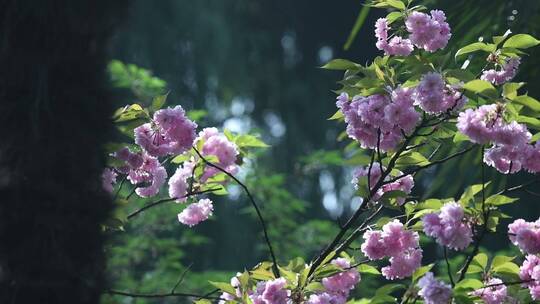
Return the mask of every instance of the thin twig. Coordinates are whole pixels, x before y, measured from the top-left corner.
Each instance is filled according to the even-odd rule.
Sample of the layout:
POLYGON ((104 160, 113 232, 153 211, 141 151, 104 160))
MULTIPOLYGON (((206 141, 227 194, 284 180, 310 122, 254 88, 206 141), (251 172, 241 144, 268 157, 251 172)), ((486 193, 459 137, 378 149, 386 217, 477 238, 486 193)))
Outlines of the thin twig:
POLYGON ((247 186, 239 180, 233 175, 224 169, 217 165, 209 161, 205 158, 202 155, 194 146, 193 149, 197 154, 207 165, 216 169, 224 173, 232 179, 239 185, 241 186, 248 197, 257 214, 263 230, 265 240, 271 256, 273 264, 272 266, 273 272, 276 277, 280 277, 280 273, 275 255, 269 238, 265 221, 257 204, 256 203, 247 186))
POLYGON ((174 293, 176 289, 183 281, 186 275, 192 266, 194 264, 192 263, 191 262, 181 274, 177 282, 171 290, 171 293, 174 293))
POLYGON ((444 245, 444 257, 447 267, 448 276, 452 287, 456 286, 455 285, 453 278, 453 276, 451 270, 450 261, 449 263, 447 249, 444 245))
MULTIPOLYGON (((130 219, 135 216, 146 210, 154 207, 161 204, 174 201, 180 199, 178 198, 165 198, 148 204, 137 210, 131 213, 127 216, 127 219, 130 219)), ((191 192, 179 198, 186 198, 191 196, 198 195, 210 192, 216 191, 222 189, 220 188, 213 188, 204 190, 200 191, 197 191, 191 192)))
POLYGON ((202 295, 191 293, 180 293, 176 292, 166 293, 135 293, 123 291, 115 290, 106 290, 106 294, 125 296, 135 298, 155 298, 178 297, 192 297, 200 299, 207 299, 216 300, 220 297, 216 297, 207 295, 202 295))
POLYGON ((422 126, 425 121, 425 117, 422 123, 415 129, 411 135, 406 137, 405 140, 400 149, 397 150, 388 163, 387 170, 381 171, 381 176, 378 181, 369 192, 362 204, 349 219, 336 235, 330 244, 328 244, 322 252, 314 259, 308 275, 311 276, 317 268, 336 247, 344 236, 347 231, 352 227, 354 223, 365 210, 363 206, 372 199, 373 196, 383 184, 384 179, 386 178, 393 168, 398 158, 404 151, 410 142, 415 136, 415 135, 422 126))

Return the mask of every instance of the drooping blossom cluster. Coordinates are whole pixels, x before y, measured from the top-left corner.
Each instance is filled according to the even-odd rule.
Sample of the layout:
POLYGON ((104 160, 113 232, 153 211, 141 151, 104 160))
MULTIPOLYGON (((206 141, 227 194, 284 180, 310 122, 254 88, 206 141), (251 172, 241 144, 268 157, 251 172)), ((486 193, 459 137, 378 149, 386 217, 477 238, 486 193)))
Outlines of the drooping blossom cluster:
POLYGON ((445 283, 434 278, 433 272, 428 272, 418 281, 417 285, 420 289, 417 295, 421 296, 425 304, 449 304, 451 300, 452 296, 452 290, 451 286, 445 283))
POLYGON ((527 255, 525 260, 520 268, 519 276, 522 281, 526 283, 523 284, 524 287, 528 287, 533 300, 540 300, 540 258, 535 255, 527 255))
POLYGON ((127 174, 127 179, 134 185, 138 185, 135 191, 140 197, 150 197, 158 194, 161 187, 165 182, 167 178, 167 172, 156 157, 151 156, 144 152, 133 153, 127 148, 122 148, 122 149, 113 154, 117 159, 124 161, 124 165, 116 168, 117 171, 124 174, 127 174))
POLYGON ((182 223, 191 227, 199 223, 208 219, 208 217, 212 215, 213 209, 213 205, 211 199, 200 199, 197 203, 193 203, 186 207, 182 212, 178 214, 178 220, 182 223))
POLYGON ((346 302, 350 292, 360 280, 360 274, 356 268, 351 266, 349 261, 343 258, 336 258, 331 263, 344 271, 323 279, 322 283, 326 291, 311 295, 310 296, 306 304, 321 304, 325 303, 342 304, 346 302))
POLYGON ((408 56, 414 49, 413 45, 426 51, 433 52, 446 46, 451 36, 450 28, 447 22, 444 12, 437 10, 432 10, 430 15, 419 12, 414 12, 408 16, 404 23, 409 34, 408 39, 394 34, 390 41, 388 33, 390 29, 388 20, 385 18, 378 19, 375 25, 375 35, 377 39, 376 47, 380 50, 384 51, 386 55, 408 56))
POLYGON ((376 47, 380 50, 384 51, 386 55, 390 55, 407 56, 413 51, 413 45, 409 39, 405 39, 400 36, 396 35, 389 40, 388 39, 388 32, 390 29, 387 18, 379 18, 375 24, 375 35, 377 39, 376 47))
MULTIPOLYGON (((393 191, 401 191, 406 194, 410 194, 414 185, 414 180, 411 174, 403 176, 395 181, 382 185, 373 196, 372 201, 377 202, 386 192, 393 191)), ((357 168, 354 173, 351 183, 355 185, 355 188, 358 188, 358 185, 362 178, 367 178, 369 174, 370 181, 369 182, 370 190, 373 189, 381 177, 381 166, 378 162, 374 162, 370 170, 370 166, 357 168)), ((397 197, 396 200, 398 205, 402 205, 406 202, 404 197, 397 197)), ((390 174, 385 179, 386 181, 393 178, 390 174)), ((398 171, 397 174, 398 176, 402 175, 402 172, 398 171)), ((385 170, 384 166, 382 170, 385 170)))
POLYGON ((113 170, 109 168, 105 168, 102 173, 102 188, 106 191, 110 193, 114 192, 113 191, 113 187, 116 182, 117 173, 113 170))
POLYGON ((467 102, 467 98, 462 93, 457 90, 458 86, 453 86, 446 84, 441 74, 432 72, 430 72, 423 75, 420 82, 414 92, 415 105, 418 105, 421 109, 430 114, 437 114, 452 110, 458 110, 467 102))
POLYGON ((162 109, 155 112, 152 121, 144 124, 134 129, 135 137, 135 142, 145 150, 150 155, 156 157, 180 154, 190 149, 192 146, 196 136, 196 131, 197 125, 186 117, 185 112, 180 105, 173 108, 162 109))
POLYGON ((534 222, 528 222, 522 219, 517 219, 508 226, 509 240, 515 245, 523 252, 529 254, 536 254, 540 253, 540 219, 534 222))
POLYGON ((419 237, 418 233, 410 230, 406 230, 401 222, 396 219, 384 225, 382 230, 371 230, 364 233, 363 237, 365 240, 361 247, 362 252, 371 260, 378 260, 389 256, 390 265, 382 268, 382 274, 389 280, 399 279, 411 276, 416 269, 421 266, 422 251, 419 247, 419 237))
MULTIPOLYGON (((201 154, 204 156, 213 156, 217 157, 217 165, 221 168, 232 174, 236 173, 238 169, 238 165, 235 163, 239 154, 238 148, 235 143, 231 142, 224 134, 219 132, 217 128, 211 127, 213 128, 205 128, 200 132, 195 142, 197 146, 202 141, 202 149, 201 154)), ((213 167, 206 167, 200 180, 204 181, 220 172, 219 170, 213 167)))
POLYGON ((531 135, 526 126, 515 121, 508 123, 504 120, 502 113, 504 112, 503 106, 498 104, 482 105, 475 110, 468 109, 459 114, 457 125, 459 131, 468 136, 472 142, 480 144, 492 143, 494 145, 485 151, 484 158, 485 163, 495 168, 502 173, 515 173, 525 168, 529 172, 540 172, 540 145, 537 143, 534 145, 528 143, 531 139, 531 135))
POLYGON ((287 304, 292 291, 286 289, 286 280, 283 278, 278 278, 273 280, 267 281, 262 281, 257 284, 255 292, 249 296, 253 303, 254 304, 287 304))
POLYGON ((492 278, 486 282, 485 285, 490 287, 485 287, 474 291, 472 294, 479 297, 487 304, 500 304, 505 303, 508 297, 507 294, 507 288, 501 279, 497 278, 492 278))
POLYGON ((488 81, 496 85, 500 85, 505 83, 513 79, 517 72, 518 68, 520 64, 520 59, 521 58, 517 57, 506 58, 504 64, 500 65, 500 70, 492 69, 484 71, 482 75, 480 79, 488 81))
POLYGON ((348 93, 342 93, 337 99, 337 106, 343 113, 347 127, 346 131, 350 138, 357 140, 363 148, 369 148, 374 149, 378 147, 383 151, 388 151, 394 149, 403 138, 403 133, 408 133, 412 131, 420 119, 419 113, 415 110, 412 97, 413 89, 397 87, 389 96, 381 94, 377 94, 366 97, 358 95, 354 97, 350 103, 348 93))
POLYGON ((419 48, 422 48, 427 51, 433 52, 446 46, 451 36, 451 31, 446 19, 444 12, 439 10, 431 10, 430 15, 416 11, 410 14, 406 20, 405 23, 407 30, 410 34, 409 38, 414 45, 419 48))
POLYGON ((448 202, 441 208, 440 212, 426 214, 422 219, 423 225, 423 229, 426 235, 433 237, 439 244, 455 250, 464 250, 472 241, 472 231, 470 223, 468 223, 463 209, 461 205, 455 202, 448 202))

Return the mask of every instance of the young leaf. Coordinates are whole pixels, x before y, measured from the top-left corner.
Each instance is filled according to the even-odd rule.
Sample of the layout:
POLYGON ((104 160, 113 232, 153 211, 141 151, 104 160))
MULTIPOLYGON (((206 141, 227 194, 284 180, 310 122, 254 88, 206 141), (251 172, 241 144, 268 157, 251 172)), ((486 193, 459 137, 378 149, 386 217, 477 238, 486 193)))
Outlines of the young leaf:
POLYGON ((503 47, 508 48, 514 48, 523 49, 533 47, 539 44, 540 44, 540 40, 538 40, 532 36, 527 34, 516 34, 518 35, 511 36, 503 45, 503 47))
POLYGON ((324 66, 320 67, 324 69, 337 70, 343 70, 356 69, 360 67, 360 65, 348 60, 344 59, 334 59, 327 63, 324 66))
POLYGON ((461 55, 467 54, 469 53, 478 51, 491 52, 495 51, 495 45, 493 44, 488 44, 481 42, 477 42, 467 45, 460 49, 456 52, 455 57, 456 58, 461 55))
POLYGON ((493 98, 497 98, 498 96, 497 90, 494 87, 490 82, 483 80, 477 79, 468 82, 464 84, 463 88, 474 93, 479 94, 485 95, 485 96, 493 98))

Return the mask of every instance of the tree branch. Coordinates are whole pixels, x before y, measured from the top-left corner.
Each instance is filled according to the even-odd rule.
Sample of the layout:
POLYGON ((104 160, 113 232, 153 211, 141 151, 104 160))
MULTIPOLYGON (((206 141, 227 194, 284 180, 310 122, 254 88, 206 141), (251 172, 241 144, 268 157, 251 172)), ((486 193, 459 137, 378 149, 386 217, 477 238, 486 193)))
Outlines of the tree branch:
POLYGON ((271 256, 273 264, 272 266, 273 272, 276 277, 280 277, 280 273, 275 255, 269 238, 265 221, 258 206, 246 185, 244 184, 233 175, 224 169, 217 165, 209 161, 205 158, 202 155, 194 146, 193 149, 197 154, 207 165, 216 169, 222 172, 228 176, 236 182, 240 186, 241 186, 248 197, 257 214, 263 230, 265 240, 271 256))
MULTIPOLYGON (((165 198, 167 199, 162 199, 155 202, 150 203, 135 211, 131 213, 127 216, 127 219, 130 219, 136 216, 142 212, 146 210, 154 207, 161 204, 174 201, 178 199, 180 199, 178 198, 165 198)), ((192 196, 206 193, 216 191, 221 189, 219 188, 211 188, 213 189, 209 189, 201 191, 197 191, 191 192, 181 197, 180 198, 185 198, 192 196)))
POLYGON ((215 296, 207 295, 202 295, 190 293, 182 293, 174 292, 159 294, 161 293, 135 293, 123 291, 115 290, 110 290, 104 292, 111 295, 117 295, 135 298, 155 298, 178 297, 192 297, 200 299, 206 299, 217 300, 220 298, 215 296))

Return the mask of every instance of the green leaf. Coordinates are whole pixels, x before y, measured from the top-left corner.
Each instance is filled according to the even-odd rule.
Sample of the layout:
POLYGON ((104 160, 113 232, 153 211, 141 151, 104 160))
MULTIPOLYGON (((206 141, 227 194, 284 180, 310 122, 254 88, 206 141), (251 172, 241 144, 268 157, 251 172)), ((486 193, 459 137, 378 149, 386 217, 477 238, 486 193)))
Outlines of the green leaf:
POLYGON ((534 98, 527 95, 522 95, 520 96, 510 97, 506 97, 508 98, 512 100, 512 101, 525 106, 536 112, 540 112, 540 101, 539 101, 534 98))
MULTIPOLYGON (((459 200, 462 206, 466 207, 469 201, 474 198, 474 196, 482 190, 482 184, 475 184, 466 188, 459 200)), ((490 183, 490 181, 489 181, 484 184, 484 188, 488 188, 487 187, 490 183)))
POLYGON ((517 122, 524 123, 529 127, 538 130, 540 130, 540 120, 538 119, 526 116, 518 116, 516 119, 517 122))
POLYGON ((203 110, 192 110, 187 112, 187 117, 192 120, 195 121, 197 121, 205 117, 208 113, 207 111, 203 110))
POLYGON ((425 274, 431 270, 434 265, 433 263, 421 267, 415 270, 415 271, 412 276, 412 280, 413 284, 415 282, 425 274))
POLYGON ((380 274, 379 270, 373 266, 366 264, 362 264, 357 267, 357 268, 360 273, 372 274, 376 275, 380 274))
POLYGON ((477 79, 468 82, 464 84, 463 88, 474 93, 479 94, 485 95, 485 96, 493 98, 497 98, 498 96, 497 90, 495 88, 490 82, 483 80, 477 79))
POLYGON ((178 155, 174 157, 171 161, 171 163, 178 164, 182 163, 190 159, 191 155, 190 153, 183 153, 185 154, 178 155))
POLYGON ((489 205, 498 206, 512 203, 518 200, 518 198, 513 198, 502 195, 494 195, 489 197, 488 197, 485 202, 485 204, 489 205))
POLYGON ((337 110, 331 117, 326 120, 336 120, 340 119, 344 117, 343 112, 342 114, 341 110, 337 110))
POLYGON ((405 285, 401 284, 387 284, 377 289, 375 293, 376 296, 383 295, 388 295, 394 291, 399 290, 405 288, 405 285))
POLYGON ((519 274, 520 270, 520 267, 516 264, 510 261, 503 264, 497 266, 492 269, 494 272, 504 274, 515 275, 519 274))
POLYGON ((502 95, 507 98, 510 99, 517 97, 517 90, 522 87, 525 83, 523 82, 518 83, 512 82, 508 82, 510 83, 505 83, 503 86, 503 91, 502 95))
POLYGON ((405 11, 406 7, 404 3, 398 0, 385 0, 386 4, 387 2, 389 6, 396 8, 403 11, 404 9, 405 11))
POLYGON ((466 278, 459 282, 455 285, 454 289, 459 290, 476 290, 483 287, 484 286, 482 282, 479 280, 478 279, 466 278))
POLYGON ((166 94, 160 95, 159 95, 153 98, 152 101, 151 107, 152 111, 156 111, 162 108, 164 104, 165 104, 169 93, 166 94))
POLYGON ((285 278, 291 283, 294 284, 297 282, 298 274, 285 268, 278 265, 278 268, 281 275, 285 278))
POLYGON ((388 24, 390 24, 397 20, 398 19, 402 17, 402 13, 400 12, 390 12, 386 17, 388 24))
POLYGON ((318 282, 312 282, 308 284, 307 284, 304 290, 310 292, 314 292, 325 291, 326 289, 322 283, 318 282))
POLYGON ((129 121, 148 116, 147 114, 142 107, 138 104, 131 104, 133 105, 126 106, 115 111, 113 118, 115 122, 122 122, 129 121))
POLYGON ((492 37, 493 43, 497 46, 508 37, 511 33, 512 32, 508 29, 504 34, 505 35, 499 36, 494 36, 492 37))
POLYGON ((344 50, 348 50, 354 41, 359 31, 363 25, 369 13, 370 7, 368 6, 363 6, 360 11, 360 12, 350 33, 348 37, 344 46, 344 50))
POLYGON ((398 158, 396 162, 396 166, 398 167, 413 166, 422 166, 427 165, 430 163, 428 159, 420 153, 415 151, 405 154, 398 158))
POLYGON ((484 271, 485 270, 481 267, 477 265, 473 265, 471 264, 467 270, 467 272, 465 273, 469 274, 480 273, 484 271))
POLYGON ((501 266, 515 259, 515 257, 503 256, 495 256, 495 257, 492 262, 491 265, 492 268, 496 268, 501 266))
POLYGON ((219 282, 209 281, 210 284, 224 292, 231 294, 235 294, 236 292, 234 288, 228 283, 223 282, 219 282))
POLYGON ((488 260, 488 256, 484 253, 479 253, 473 258, 472 263, 473 263, 478 266, 479 266, 483 269, 485 269, 487 265, 488 260))
POLYGON ((494 52, 496 48, 494 44, 488 44, 481 42, 476 42, 465 46, 457 51, 455 55, 455 58, 459 57, 458 56, 478 51, 490 52, 494 52))
POLYGON ((261 140, 255 136, 247 134, 243 134, 235 138, 235 143, 240 147, 260 147, 264 148, 269 147, 268 145, 261 140))
POLYGON ((357 69, 361 66, 360 65, 348 60, 344 59, 334 59, 327 63, 324 66, 320 67, 324 69, 335 70, 342 70, 357 69))
POLYGON ((536 45, 540 44, 540 40, 538 40, 532 36, 527 34, 516 34, 518 35, 511 36, 503 45, 503 47, 508 48, 513 48, 524 49, 536 46, 536 45))

